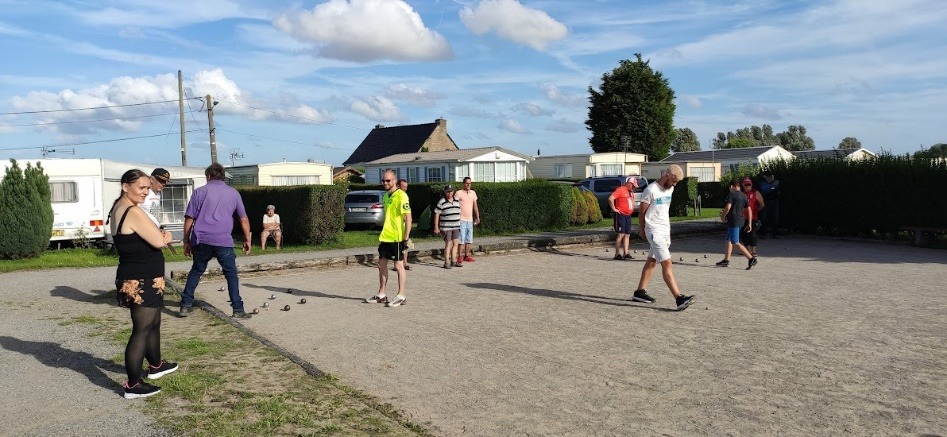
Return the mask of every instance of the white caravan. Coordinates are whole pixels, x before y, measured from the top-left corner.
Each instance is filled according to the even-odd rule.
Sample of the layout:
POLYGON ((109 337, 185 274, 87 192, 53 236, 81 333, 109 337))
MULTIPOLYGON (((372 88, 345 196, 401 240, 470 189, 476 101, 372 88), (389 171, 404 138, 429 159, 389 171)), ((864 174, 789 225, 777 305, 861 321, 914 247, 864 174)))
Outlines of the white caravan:
MULTIPOLYGON (((27 162, 41 165, 49 179, 54 217, 51 242, 80 241, 103 243, 111 241, 106 221, 112 205, 121 192, 121 176, 128 170, 137 168, 149 174, 157 166, 136 164, 100 159, 41 159, 18 161, 19 168, 24 169, 27 162)), ((171 179, 162 192, 161 213, 158 217, 160 223, 179 240, 183 229, 184 213, 189 199, 195 188, 203 186, 206 182, 202 168, 164 166, 171 174, 171 179)))

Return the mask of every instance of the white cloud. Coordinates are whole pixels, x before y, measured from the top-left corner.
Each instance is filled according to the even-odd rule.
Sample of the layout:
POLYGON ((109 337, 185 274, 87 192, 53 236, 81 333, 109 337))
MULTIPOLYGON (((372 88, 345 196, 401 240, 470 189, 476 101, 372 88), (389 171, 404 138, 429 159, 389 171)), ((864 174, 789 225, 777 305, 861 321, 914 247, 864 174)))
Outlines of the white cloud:
POLYGON ((568 35, 568 30, 565 25, 552 18, 546 13, 540 10, 523 6, 518 0, 482 0, 475 9, 465 5, 460 12, 460 18, 469 31, 477 35, 482 35, 492 31, 496 32, 500 37, 528 46, 536 50, 543 51, 551 42, 563 39, 568 35))
POLYGON ((529 114, 533 116, 548 116, 554 114, 554 111, 543 108, 536 104, 526 102, 528 103, 520 103, 515 105, 510 108, 514 111, 521 112, 529 114))
POLYGON ((755 103, 753 104, 747 104, 742 111, 743 114, 749 116, 749 117, 760 118, 773 121, 782 119, 779 110, 755 103))
POLYGON ((134 22, 137 26, 150 27, 176 28, 193 24, 239 18, 265 19, 266 15, 265 11, 245 6, 231 0, 163 0, 159 2, 135 2, 117 1, 115 6, 109 6, 91 11, 77 11, 76 15, 86 22, 96 26, 127 26, 134 22))
POLYGON ((570 106, 574 107, 587 106, 588 98, 585 94, 568 94, 561 91, 557 86, 550 83, 544 83, 540 84, 540 88, 549 100, 564 106, 570 106))
POLYGON ((357 99, 351 103, 350 108, 352 111, 365 117, 373 121, 381 122, 386 121, 398 121, 406 119, 398 107, 390 100, 384 97, 373 96, 362 99, 357 99))
POLYGON ((418 106, 423 106, 427 107, 436 106, 438 100, 444 97, 443 95, 417 87, 410 86, 405 84, 395 84, 390 86, 386 90, 386 96, 393 99, 400 100, 404 100, 412 103, 418 106))
POLYGON ((455 107, 450 110, 450 114, 464 117, 485 118, 490 119, 497 118, 501 115, 499 114, 487 111, 483 109, 479 108, 464 106, 458 106, 460 107, 455 107))
POLYGON ((677 100, 691 107, 696 108, 701 108, 703 104, 697 96, 684 94, 677 95, 677 100))
POLYGON ((584 129, 584 124, 579 123, 562 118, 559 118, 554 120, 547 126, 547 130, 563 133, 572 133, 577 132, 584 129))
POLYGON ((384 59, 399 61, 430 61, 451 59, 453 54, 449 44, 442 35, 425 27, 419 14, 402 0, 330 0, 311 9, 278 16, 273 23, 275 27, 300 41, 317 44, 320 55, 330 58, 359 62, 367 62, 384 59))
POLYGON ((526 134, 530 132, 517 121, 512 119, 505 119, 498 124, 497 127, 503 130, 518 134, 526 134))

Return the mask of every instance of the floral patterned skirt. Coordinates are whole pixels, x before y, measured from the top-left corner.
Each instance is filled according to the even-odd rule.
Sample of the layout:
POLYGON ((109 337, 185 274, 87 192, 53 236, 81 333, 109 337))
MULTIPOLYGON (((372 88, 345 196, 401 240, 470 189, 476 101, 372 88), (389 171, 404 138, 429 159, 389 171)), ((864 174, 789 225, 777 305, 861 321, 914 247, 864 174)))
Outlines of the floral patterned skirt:
POLYGON ((118 304, 122 306, 140 305, 146 307, 156 307, 160 308, 164 306, 163 299, 163 294, 165 287, 165 281, 163 276, 151 279, 116 279, 116 284, 118 304))

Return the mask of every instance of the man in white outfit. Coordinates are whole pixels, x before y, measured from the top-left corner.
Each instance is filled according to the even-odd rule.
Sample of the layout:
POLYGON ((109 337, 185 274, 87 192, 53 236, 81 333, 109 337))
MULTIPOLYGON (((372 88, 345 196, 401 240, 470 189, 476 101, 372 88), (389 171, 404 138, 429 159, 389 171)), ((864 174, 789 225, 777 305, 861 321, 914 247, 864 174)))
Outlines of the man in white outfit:
POLYGON ((148 216, 156 225, 161 226, 159 218, 161 214, 161 192, 170 180, 170 172, 163 168, 157 168, 151 173, 149 193, 145 199, 140 205, 146 212, 148 216))

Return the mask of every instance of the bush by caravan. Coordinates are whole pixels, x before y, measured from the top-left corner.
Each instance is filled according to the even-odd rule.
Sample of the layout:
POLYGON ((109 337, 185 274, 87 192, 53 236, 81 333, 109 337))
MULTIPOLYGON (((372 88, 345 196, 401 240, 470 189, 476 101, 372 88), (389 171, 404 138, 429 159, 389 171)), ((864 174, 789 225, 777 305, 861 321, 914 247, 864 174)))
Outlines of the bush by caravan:
MULTIPOLYGON (((120 162, 101 159, 42 159, 26 161, 35 165, 39 163, 48 177, 51 190, 51 200, 54 217, 51 242, 58 243, 65 241, 102 244, 111 242, 111 237, 105 222, 113 203, 121 194, 121 177, 127 170, 138 168, 149 174, 155 166, 120 162)), ((162 225, 179 239, 183 230, 184 214, 187 203, 194 189, 207 183, 202 169, 187 167, 164 167, 171 172, 172 178, 162 192, 161 212, 157 218, 162 225)))

